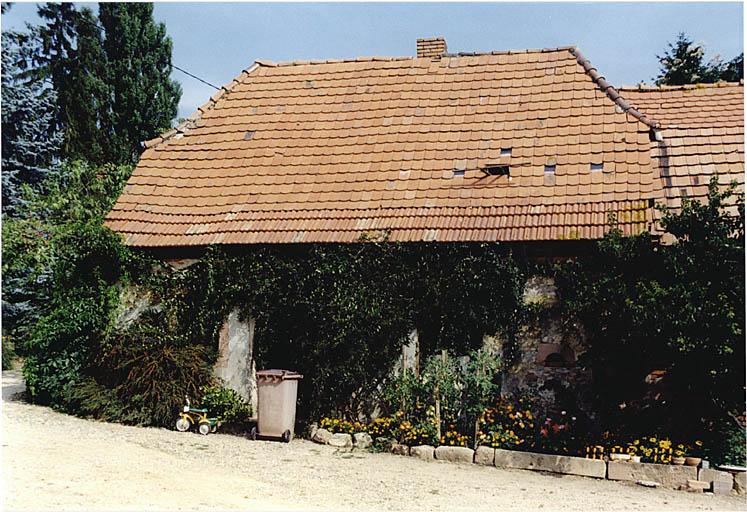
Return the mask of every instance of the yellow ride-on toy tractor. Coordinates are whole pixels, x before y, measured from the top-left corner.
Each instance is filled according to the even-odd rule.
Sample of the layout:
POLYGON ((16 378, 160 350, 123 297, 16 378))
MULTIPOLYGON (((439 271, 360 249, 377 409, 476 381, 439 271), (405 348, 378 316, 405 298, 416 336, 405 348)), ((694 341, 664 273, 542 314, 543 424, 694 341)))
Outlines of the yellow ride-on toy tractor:
POLYGON ((220 427, 221 423, 217 418, 207 418, 208 409, 191 408, 189 398, 185 396, 186 403, 176 422, 176 429, 181 432, 186 432, 196 425, 199 433, 205 435, 215 431, 220 427))

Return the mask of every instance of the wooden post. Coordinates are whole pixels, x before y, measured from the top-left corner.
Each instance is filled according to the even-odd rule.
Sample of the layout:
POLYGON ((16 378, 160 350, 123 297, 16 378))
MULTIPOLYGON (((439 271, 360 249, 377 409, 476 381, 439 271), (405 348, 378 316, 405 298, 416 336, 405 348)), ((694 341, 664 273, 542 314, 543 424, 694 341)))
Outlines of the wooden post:
MULTIPOLYGON (((434 392, 435 394, 435 411, 437 426, 437 439, 440 444, 442 434, 441 429, 441 423, 440 390, 439 383, 437 382, 434 392)), ((447 350, 442 350, 441 357, 444 364, 447 360, 447 350)))
MULTIPOLYGON (((473 449, 477 449, 478 440, 479 424, 480 415, 478 414, 475 419, 474 428, 473 449)), ((482 364, 476 369, 478 377, 482 376, 484 373, 484 368, 482 364)))
MULTIPOLYGON (((402 377, 405 378, 406 376, 406 346, 403 345, 402 348, 401 367, 402 365, 402 377)), ((406 404, 405 402, 405 398, 403 395, 402 399, 401 408, 402 412, 405 412, 405 408, 406 404)))
POLYGON ((415 328, 414 333, 415 348, 414 353, 414 364, 415 374, 419 379, 420 375, 420 352, 419 337, 418 332, 415 328))

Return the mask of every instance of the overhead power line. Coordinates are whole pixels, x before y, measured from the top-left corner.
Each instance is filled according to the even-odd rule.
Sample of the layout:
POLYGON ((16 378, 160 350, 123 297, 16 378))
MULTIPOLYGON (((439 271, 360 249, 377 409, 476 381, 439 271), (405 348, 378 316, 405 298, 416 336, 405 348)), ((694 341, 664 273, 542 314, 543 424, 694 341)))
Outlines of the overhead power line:
POLYGON ((172 63, 171 66, 175 69, 205 84, 218 90, 221 88, 187 71, 172 63))
MULTIPOLYGON (((193 74, 178 66, 172 62, 171 67, 197 80, 202 83, 211 87, 217 90, 221 88, 193 74)), ((84 18, 78 18, 79 20, 83 20, 91 26, 97 29, 101 34, 105 36, 105 29, 96 23, 84 18)))

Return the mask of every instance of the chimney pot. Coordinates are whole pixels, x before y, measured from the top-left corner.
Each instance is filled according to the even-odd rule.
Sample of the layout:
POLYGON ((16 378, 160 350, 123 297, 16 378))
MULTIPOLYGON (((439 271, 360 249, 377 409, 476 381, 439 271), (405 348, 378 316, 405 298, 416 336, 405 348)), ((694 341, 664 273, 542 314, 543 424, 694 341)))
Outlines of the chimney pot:
POLYGON ((447 51, 446 40, 442 37, 434 37, 432 38, 421 38, 417 39, 417 58, 441 58, 447 51))

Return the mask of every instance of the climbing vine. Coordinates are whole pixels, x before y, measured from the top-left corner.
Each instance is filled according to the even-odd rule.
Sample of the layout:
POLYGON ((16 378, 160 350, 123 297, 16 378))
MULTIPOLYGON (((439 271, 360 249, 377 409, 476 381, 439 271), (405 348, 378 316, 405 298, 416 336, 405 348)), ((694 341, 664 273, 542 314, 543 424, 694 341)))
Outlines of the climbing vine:
POLYGON ((283 367, 302 372, 306 377, 300 391, 299 418, 331 412, 354 412, 364 405, 391 371, 412 328, 418 329, 424 355, 448 348, 462 354, 481 345, 483 334, 502 330, 510 339, 522 313, 523 274, 509 252, 496 244, 405 244, 368 242, 342 245, 261 246, 237 249, 211 248, 198 263, 181 272, 155 274, 150 284, 162 305, 163 322, 192 343, 215 343, 217 332, 228 313, 237 309, 244 318, 251 316, 256 320, 255 355, 259 367, 283 367))

